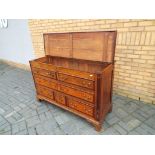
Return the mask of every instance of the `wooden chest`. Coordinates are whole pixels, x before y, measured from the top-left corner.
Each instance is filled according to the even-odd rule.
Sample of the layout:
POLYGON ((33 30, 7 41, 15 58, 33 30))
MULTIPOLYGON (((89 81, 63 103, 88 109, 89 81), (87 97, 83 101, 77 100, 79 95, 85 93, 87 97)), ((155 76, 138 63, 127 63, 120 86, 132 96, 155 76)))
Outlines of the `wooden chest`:
POLYGON ((116 31, 111 31, 107 32, 84 32, 62 33, 58 33, 44 34, 44 40, 45 50, 46 56, 35 60, 30 61, 30 64, 35 84, 37 95, 38 100, 45 100, 51 103, 76 114, 84 118, 90 122, 94 125, 97 131, 101 130, 102 123, 105 118, 106 114, 112 110, 112 85, 113 79, 114 57, 115 48, 116 40, 116 31))

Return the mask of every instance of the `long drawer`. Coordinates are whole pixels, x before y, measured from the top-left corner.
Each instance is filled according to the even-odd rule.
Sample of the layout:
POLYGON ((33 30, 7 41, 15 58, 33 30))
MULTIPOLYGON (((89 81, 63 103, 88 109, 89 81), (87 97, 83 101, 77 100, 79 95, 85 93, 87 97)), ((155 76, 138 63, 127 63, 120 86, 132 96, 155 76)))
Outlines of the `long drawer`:
POLYGON ((53 90, 43 86, 39 85, 37 85, 37 93, 40 95, 42 95, 48 98, 53 100, 54 98, 54 94, 53 90))
POLYGON ((64 93, 70 95, 80 98, 93 103, 94 101, 94 93, 93 92, 91 93, 86 92, 82 90, 79 90, 78 88, 78 90, 64 85, 60 84, 59 90, 64 93))
POLYGON ((81 101, 82 102, 72 99, 73 98, 69 98, 68 101, 68 106, 71 108, 86 114, 92 116, 94 115, 94 108, 86 105, 81 101))
POLYGON ((67 74, 57 73, 57 76, 58 80, 73 84, 84 87, 91 89, 94 89, 94 81, 84 79, 73 76, 65 75, 67 74))
POLYGON ((55 80, 55 83, 52 79, 42 76, 38 75, 34 75, 35 82, 38 84, 51 88, 55 90, 58 90, 58 84, 55 80))
POLYGON ((32 68, 33 73, 36 74, 42 75, 53 79, 56 79, 56 73, 53 71, 51 71, 43 69, 36 68, 32 68))

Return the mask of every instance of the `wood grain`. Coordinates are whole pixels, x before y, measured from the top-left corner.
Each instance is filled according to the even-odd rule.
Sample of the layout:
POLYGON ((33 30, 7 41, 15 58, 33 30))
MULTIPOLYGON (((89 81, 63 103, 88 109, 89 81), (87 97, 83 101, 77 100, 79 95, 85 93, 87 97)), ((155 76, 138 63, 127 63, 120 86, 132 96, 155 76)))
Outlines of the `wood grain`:
POLYGON ((35 85, 38 99, 45 100, 51 103, 80 116, 92 123, 97 131, 101 130, 102 122, 105 118, 108 112, 112 111, 112 86, 113 80, 114 58, 116 39, 116 32, 91 32, 65 33, 44 34, 44 40, 45 46, 46 56, 35 60, 30 61, 30 64, 35 85))

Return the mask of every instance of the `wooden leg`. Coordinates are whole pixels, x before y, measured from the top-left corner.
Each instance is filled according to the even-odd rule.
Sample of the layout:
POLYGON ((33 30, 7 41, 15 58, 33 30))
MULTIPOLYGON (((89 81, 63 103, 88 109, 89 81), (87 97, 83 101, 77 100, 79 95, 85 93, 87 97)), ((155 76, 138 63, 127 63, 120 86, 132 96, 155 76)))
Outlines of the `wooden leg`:
POLYGON ((96 123, 94 126, 96 131, 100 132, 102 128, 102 125, 100 124, 96 125, 96 123))
POLYGON ((41 102, 43 100, 38 97, 36 97, 37 101, 41 102))

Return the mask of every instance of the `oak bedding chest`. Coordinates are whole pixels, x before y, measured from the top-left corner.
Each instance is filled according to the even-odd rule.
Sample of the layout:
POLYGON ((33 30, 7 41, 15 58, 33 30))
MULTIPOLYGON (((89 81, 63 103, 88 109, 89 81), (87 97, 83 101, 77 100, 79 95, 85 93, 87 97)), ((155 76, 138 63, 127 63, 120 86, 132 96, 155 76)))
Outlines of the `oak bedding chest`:
POLYGON ((106 114, 112 110, 112 88, 113 78, 114 58, 116 39, 116 31, 103 31, 101 32, 83 32, 61 33, 52 33, 43 35, 44 39, 44 47, 46 56, 41 58, 30 61, 31 70, 34 80, 38 100, 45 100, 51 103, 80 116, 84 118, 94 125, 97 131, 101 130, 102 123, 105 118, 106 114))

